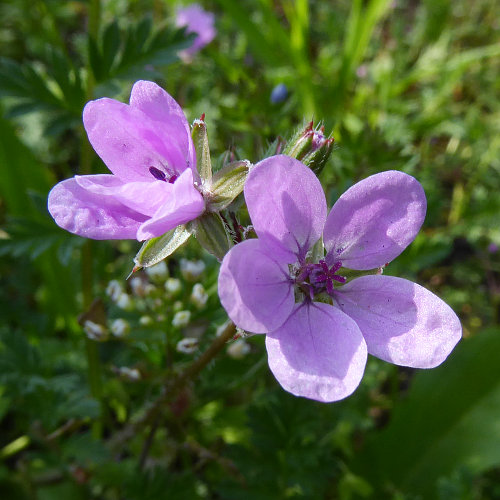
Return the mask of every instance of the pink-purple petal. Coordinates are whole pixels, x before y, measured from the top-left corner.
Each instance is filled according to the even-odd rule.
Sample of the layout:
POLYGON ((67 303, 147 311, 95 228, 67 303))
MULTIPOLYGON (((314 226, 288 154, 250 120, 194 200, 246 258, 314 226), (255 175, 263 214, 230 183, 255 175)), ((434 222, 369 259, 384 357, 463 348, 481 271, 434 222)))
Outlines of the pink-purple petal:
POLYGON ((426 200, 423 188, 416 179, 402 172, 396 171, 388 171, 373 175, 357 183, 343 194, 334 205, 327 219, 323 235, 329 262, 340 260, 346 268, 366 270, 382 266, 396 257, 411 243, 420 229, 425 217, 426 209, 426 200))
POLYGON ((266 333, 280 327, 289 316, 294 304, 294 295, 293 286, 289 280, 287 264, 282 261, 257 239, 251 239, 238 244, 229 251, 224 258, 219 272, 218 289, 220 299, 229 316, 238 327, 253 333, 266 333))
POLYGON ((338 306, 357 323, 367 343, 369 353, 386 361, 399 365, 420 368, 432 368, 442 363, 450 353, 461 338, 462 332, 460 321, 451 308, 433 293, 419 285, 401 278, 386 276, 369 275, 355 279, 338 290, 335 295, 338 306))
POLYGON ((172 184, 160 180, 125 182, 113 175, 99 174, 101 175, 75 176, 77 183, 86 190, 102 196, 111 196, 131 209, 148 216, 153 216, 159 208, 171 195, 173 188, 172 184))
POLYGON ((269 365, 274 375, 283 388, 292 394, 324 402, 338 401, 350 395, 358 386, 363 375, 367 357, 367 350, 365 342, 355 322, 341 311, 333 306, 322 303, 315 303, 311 305, 296 304, 288 320, 279 328, 266 336, 266 344, 269 365))
POLYGON ((168 122, 163 124, 149 117, 137 107, 130 106, 112 99, 104 98, 88 102, 83 111, 83 121, 90 142, 96 152, 111 171, 124 181, 141 180, 149 180, 154 178, 149 169, 153 167, 165 173, 167 178, 186 169, 188 152, 183 150, 184 144, 179 144, 177 135, 173 135, 167 138, 162 127, 168 132, 170 128, 168 122))
POLYGON ((284 155, 278 155, 266 159, 258 163, 250 172, 244 188, 245 198, 254 229, 263 242, 276 250, 288 254, 291 262, 303 259, 310 248, 321 236, 326 217, 326 201, 321 184, 313 172, 299 161, 284 155))
POLYGON ((192 168, 196 173, 196 156, 193 143, 191 137, 190 127, 183 111, 179 105, 167 92, 155 83, 150 81, 139 81, 134 84, 131 92, 130 101, 130 106, 141 110, 153 123, 157 132, 161 137, 165 144, 176 143, 178 146, 183 156, 183 162, 175 164, 178 174, 188 168, 192 168))
POLYGON ((138 228, 147 217, 125 206, 111 197, 104 197, 82 188, 75 179, 71 178, 57 184, 51 191, 48 198, 48 210, 58 225, 69 232, 85 237, 99 240, 108 239, 135 239, 138 228))
POLYGON ((204 201, 202 196, 198 190, 193 185, 193 171, 189 169, 184 171, 178 179, 173 183, 170 194, 152 217, 141 225, 137 233, 137 240, 142 241, 155 237, 160 236, 179 225, 184 224, 198 217, 204 211, 204 201))

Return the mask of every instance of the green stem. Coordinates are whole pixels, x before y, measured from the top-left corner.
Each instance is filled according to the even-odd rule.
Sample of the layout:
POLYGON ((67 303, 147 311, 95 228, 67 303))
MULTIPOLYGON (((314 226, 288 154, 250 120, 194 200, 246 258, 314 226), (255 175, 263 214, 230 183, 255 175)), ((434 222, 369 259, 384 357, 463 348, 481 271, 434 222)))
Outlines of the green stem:
MULTIPOLYGON (((86 341, 86 353, 88 369, 88 376, 91 394, 101 404, 101 415, 103 415, 102 390, 102 370, 97 343, 87 338, 86 341)), ((83 304, 84 310, 88 310, 91 306, 93 294, 93 266, 92 241, 87 241, 83 247, 82 252, 82 282, 83 304)), ((101 9, 100 0, 90 0, 88 14, 88 37, 92 37, 95 41, 98 35, 101 9)), ((82 126, 81 133, 80 171, 83 175, 92 173, 92 150, 82 126)), ((91 67, 88 62, 87 66, 86 99, 87 101, 93 98, 95 83, 91 67)), ((94 437, 99 438, 102 434, 102 422, 100 420, 93 423, 92 430, 94 437)))
POLYGON ((175 377, 171 377, 166 381, 161 395, 153 402, 148 411, 136 420, 131 422, 121 431, 110 440, 110 447, 117 450, 121 444, 129 440, 140 430, 142 426, 153 425, 158 419, 165 404, 170 400, 190 381, 196 378, 199 374, 224 347, 229 340, 235 335, 236 329, 234 323, 230 322, 221 334, 214 339, 208 348, 204 351, 202 355, 175 377))

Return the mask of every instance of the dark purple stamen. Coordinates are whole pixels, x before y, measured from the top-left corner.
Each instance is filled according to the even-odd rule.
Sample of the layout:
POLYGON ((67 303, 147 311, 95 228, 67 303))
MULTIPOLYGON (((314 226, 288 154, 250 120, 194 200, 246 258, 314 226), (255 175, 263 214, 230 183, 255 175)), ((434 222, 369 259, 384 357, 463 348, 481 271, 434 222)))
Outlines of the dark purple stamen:
POLYGON ((178 177, 178 175, 174 174, 169 178, 168 182, 173 184, 178 177))
POLYGON ((162 171, 155 167, 151 166, 150 168, 149 166, 149 171, 153 176, 156 179, 162 181, 167 181, 166 174, 162 171))
POLYGON ((296 278, 296 282, 305 292, 305 290, 309 291, 311 295, 325 292, 332 296, 334 292, 334 282, 343 283, 346 283, 346 278, 335 273, 342 267, 342 262, 338 261, 329 267, 325 260, 320 260, 319 263, 313 264, 307 264, 302 267, 296 278))

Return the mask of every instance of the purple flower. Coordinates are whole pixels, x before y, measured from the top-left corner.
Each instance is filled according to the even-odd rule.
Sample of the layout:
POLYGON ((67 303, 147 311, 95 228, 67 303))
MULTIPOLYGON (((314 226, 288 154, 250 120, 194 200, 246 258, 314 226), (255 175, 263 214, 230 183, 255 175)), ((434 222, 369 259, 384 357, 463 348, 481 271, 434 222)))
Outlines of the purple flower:
POLYGON ((196 33, 197 35, 191 47, 181 52, 182 57, 189 58, 214 39, 216 32, 214 25, 214 21, 215 17, 213 13, 207 12, 198 4, 192 4, 186 7, 178 9, 176 17, 176 25, 179 27, 186 27, 186 33, 196 33))
POLYGON ((171 96, 153 82, 139 81, 133 86, 129 105, 107 98, 91 101, 84 107, 83 120, 88 137, 94 149, 111 171, 113 175, 107 174, 77 176, 59 183, 49 193, 48 206, 50 213, 60 227, 78 235, 95 239, 137 239, 141 241, 155 237, 198 217, 204 211, 204 200, 197 188, 199 178, 196 169, 196 155, 190 133, 190 127, 181 108, 171 96))
POLYGON ((311 170, 295 159, 280 155, 263 160, 250 171, 244 190, 247 206, 258 238, 247 240, 233 247, 224 258, 219 275, 219 293, 221 302, 236 325, 247 331, 266 334, 266 345, 270 368, 284 389, 296 395, 327 402, 339 400, 351 394, 357 387, 362 377, 368 353, 398 365, 423 368, 435 367, 445 359, 461 337, 461 324, 452 309, 431 292, 412 282, 396 277, 368 274, 347 282, 342 273, 343 268, 365 272, 381 267, 399 255, 414 238, 422 225, 427 207, 423 187, 412 177, 396 170, 373 175, 353 186, 340 197, 328 215, 325 197, 320 183, 311 170), (318 253, 315 244, 322 235, 327 256, 312 257, 318 253))

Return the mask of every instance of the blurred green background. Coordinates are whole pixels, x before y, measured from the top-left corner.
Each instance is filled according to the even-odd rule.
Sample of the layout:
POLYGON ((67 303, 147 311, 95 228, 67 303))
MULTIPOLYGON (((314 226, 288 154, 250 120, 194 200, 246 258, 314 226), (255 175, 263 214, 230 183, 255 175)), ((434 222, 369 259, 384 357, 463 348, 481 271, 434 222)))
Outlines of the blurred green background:
POLYGON ((193 40, 174 25, 177 2, 162 0, 4 0, 0 5, 0 499, 291 499, 500 499, 500 4, 494 0, 336 0, 216 0, 199 3, 216 18, 217 37, 189 61, 180 61, 176 54, 193 40), (370 174, 390 169, 403 170, 419 179, 428 197, 427 221, 414 243, 385 271, 423 284, 450 304, 461 318, 465 338, 441 367, 428 371, 404 369, 370 358, 360 387, 348 400, 328 405, 293 397, 281 389, 268 370, 262 335, 230 345, 152 419, 125 437, 122 431, 145 415, 167 380, 197 357, 227 318, 216 297, 217 262, 192 241, 170 258, 162 274, 140 274, 137 281, 126 281, 139 242, 89 242, 60 230, 48 215, 45 196, 56 182, 75 174, 107 171, 89 145, 81 124, 81 110, 88 99, 105 96, 127 102, 132 83, 140 78, 156 80, 181 104, 190 122, 205 112, 213 161, 234 157, 258 161, 268 154, 276 138, 286 138, 311 119, 333 132, 337 146, 321 177, 330 206, 347 187, 370 174), (100 343, 88 338, 80 326, 87 318, 102 326, 100 343), (190 353, 175 348, 183 338, 195 338, 199 348, 190 353), (270 100, 272 90, 281 83, 287 88, 283 101, 270 100))

